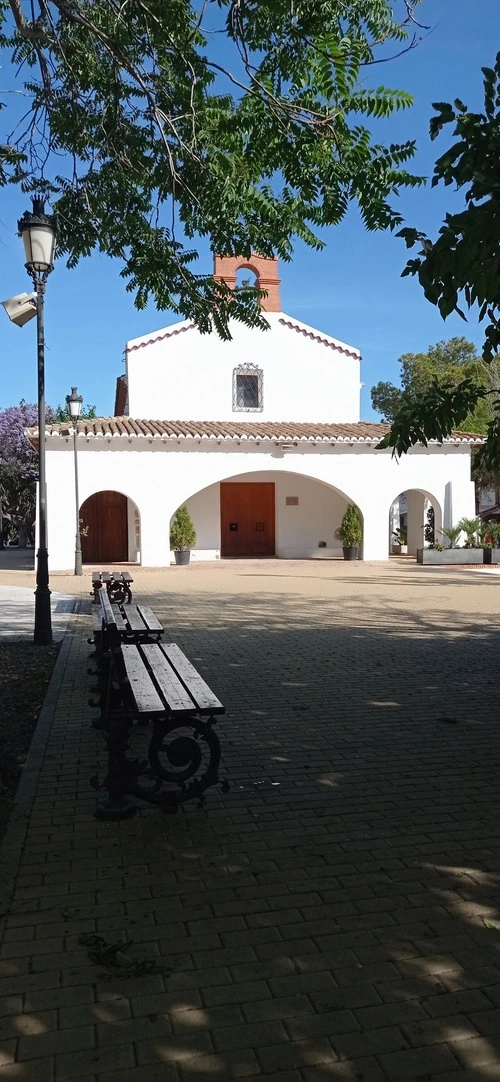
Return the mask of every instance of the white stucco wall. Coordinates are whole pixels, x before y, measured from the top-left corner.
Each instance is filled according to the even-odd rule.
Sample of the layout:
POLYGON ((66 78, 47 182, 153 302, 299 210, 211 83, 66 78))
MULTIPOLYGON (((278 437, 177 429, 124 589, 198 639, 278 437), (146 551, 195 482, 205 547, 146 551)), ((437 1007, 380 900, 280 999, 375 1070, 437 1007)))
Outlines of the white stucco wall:
POLYGON ((129 412, 130 417, 200 420, 340 422, 358 422, 360 414, 360 356, 349 356, 332 346, 335 340, 326 336, 319 341, 281 323, 280 318, 321 339, 321 333, 281 313, 267 313, 270 330, 260 332, 237 323, 231 326, 233 339, 223 343, 216 334, 206 335, 184 323, 129 342, 126 347, 129 412), (232 374, 235 367, 249 362, 263 369, 263 409, 258 411, 232 411, 232 374))
MULTIPOLYGON (((168 443, 146 439, 106 439, 91 441, 79 436, 78 447, 81 505, 92 493, 106 488, 121 491, 136 504, 141 520, 141 561, 144 566, 167 566, 170 561, 168 531, 169 521, 178 506, 200 493, 192 503, 197 519, 203 506, 209 511, 197 543, 202 549, 215 535, 219 513, 213 495, 202 491, 224 480, 258 476, 277 481, 277 502, 285 495, 303 494, 298 509, 286 508, 290 511, 309 509, 308 541, 328 540, 324 533, 337 525, 338 499, 332 490, 331 504, 325 498, 311 511, 314 487, 306 484, 305 479, 320 481, 358 505, 364 518, 364 559, 385 560, 388 555, 388 523, 390 506, 399 493, 415 488, 429 495, 441 507, 445 526, 464 516, 474 516, 474 486, 470 479, 470 453, 467 445, 415 448, 398 462, 389 453, 361 445, 301 445, 286 454, 267 443, 255 444, 193 440, 168 443)), ((47 441, 47 463, 49 558, 52 570, 72 568, 74 546, 73 463, 71 442, 55 437, 47 441)), ((292 545, 293 528, 286 526, 283 534, 276 534, 283 551, 292 545)), ((300 545, 306 541, 305 515, 301 518, 300 545)), ((285 517, 279 523, 293 523, 285 517)))

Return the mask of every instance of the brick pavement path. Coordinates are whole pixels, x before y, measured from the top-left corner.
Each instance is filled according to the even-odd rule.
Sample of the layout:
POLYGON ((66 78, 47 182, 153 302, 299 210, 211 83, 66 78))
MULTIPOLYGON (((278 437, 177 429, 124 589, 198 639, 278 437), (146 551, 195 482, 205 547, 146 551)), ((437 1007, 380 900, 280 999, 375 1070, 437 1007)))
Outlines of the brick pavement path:
POLYGON ((0 1082, 204 1082, 240 1078, 262 1082, 407 1082, 489 1082, 500 1077, 500 1000, 498 644, 500 581, 492 576, 418 569, 409 564, 351 566, 269 562, 139 573, 136 585, 229 707, 219 727, 231 793, 209 795, 206 808, 188 807, 172 818, 151 810, 118 825, 93 820, 94 795, 87 781, 102 753, 103 738, 89 727, 87 656, 88 617, 79 616, 69 649, 4 940, 0 964, 0 1082), (137 955, 156 955, 172 969, 170 975, 108 981, 78 943, 79 933, 95 930, 107 937, 123 930, 135 940, 137 955))

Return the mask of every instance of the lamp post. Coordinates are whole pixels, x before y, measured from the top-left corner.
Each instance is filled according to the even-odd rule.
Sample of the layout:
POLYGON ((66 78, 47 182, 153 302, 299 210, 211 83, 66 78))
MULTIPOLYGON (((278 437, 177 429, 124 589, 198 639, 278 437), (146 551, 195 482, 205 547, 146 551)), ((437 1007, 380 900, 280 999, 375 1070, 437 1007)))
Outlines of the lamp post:
POLYGON ((83 397, 77 394, 77 388, 72 386, 71 395, 66 395, 66 403, 72 420, 73 432, 74 456, 75 490, 76 521, 75 544, 75 556, 74 575, 82 575, 82 563, 81 540, 80 527, 79 504, 78 477, 77 442, 77 426, 83 403, 83 397))
POLYGON ((52 643, 52 635, 47 542, 46 452, 45 445, 45 394, 44 327, 44 300, 46 279, 53 269, 57 229, 55 217, 45 214, 43 198, 33 198, 33 211, 26 211, 18 223, 19 235, 23 238, 26 260, 26 268, 33 281, 36 294, 37 326, 38 421, 39 439, 39 496, 38 519, 39 545, 37 554, 34 640, 35 644, 46 645, 52 643))

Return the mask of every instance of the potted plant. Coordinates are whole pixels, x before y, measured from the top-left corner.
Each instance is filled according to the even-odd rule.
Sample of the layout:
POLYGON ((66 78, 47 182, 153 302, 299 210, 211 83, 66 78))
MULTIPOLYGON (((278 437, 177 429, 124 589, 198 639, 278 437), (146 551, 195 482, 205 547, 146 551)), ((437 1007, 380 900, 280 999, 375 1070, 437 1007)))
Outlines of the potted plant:
POLYGON ((478 547, 478 533, 481 527, 481 519, 478 517, 471 519, 464 517, 458 522, 458 527, 466 535, 465 548, 474 548, 478 547))
POLYGON ((196 545, 196 532, 188 510, 186 506, 181 506, 177 510, 173 518, 170 529, 170 547, 174 552, 175 562, 179 565, 187 565, 190 561, 190 555, 191 549, 196 545))
POLYGON ((355 504, 349 504, 345 512, 340 526, 335 533, 335 537, 341 540, 343 549, 344 560, 357 560, 362 537, 362 524, 359 510, 355 504))
POLYGON ((500 563, 500 522, 491 521, 483 523, 480 532, 480 536, 483 549, 483 556, 484 564, 496 564, 500 563))
POLYGON ((407 529, 404 527, 400 527, 393 533, 394 546, 397 551, 402 554, 407 554, 407 529))
POLYGON ((483 548, 471 543, 476 534, 476 524, 475 520, 462 519, 457 525, 445 527, 440 533, 449 541, 449 545, 444 547, 435 543, 433 547, 422 548, 417 550, 417 563, 421 564, 444 565, 456 565, 483 564, 483 548), (464 531, 466 535, 469 529, 469 543, 461 548, 458 543, 461 535, 464 531))

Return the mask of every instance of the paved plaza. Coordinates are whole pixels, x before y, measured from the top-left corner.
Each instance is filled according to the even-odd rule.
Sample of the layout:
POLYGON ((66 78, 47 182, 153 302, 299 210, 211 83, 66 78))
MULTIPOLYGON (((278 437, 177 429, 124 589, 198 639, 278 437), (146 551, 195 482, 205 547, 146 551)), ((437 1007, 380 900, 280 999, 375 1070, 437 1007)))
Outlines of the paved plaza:
MULTIPOLYGON (((96 822, 90 776, 104 773, 104 740, 91 726, 89 661, 89 577, 53 576, 52 587, 58 594, 87 597, 69 622, 2 856, 4 937, 0 958, 0 1082, 216 1082, 242 1078, 255 1082, 486 1082, 500 1079, 500 776, 499 675, 500 578, 480 572, 420 568, 403 559, 386 564, 256 561, 137 572, 133 600, 146 599, 167 629, 166 640, 179 643, 227 707, 218 725, 229 792, 209 791, 205 807, 186 806, 173 816, 149 809, 122 823, 96 822), (154 957, 165 971, 115 980, 91 959, 78 937, 93 931, 113 942, 122 932, 134 942, 131 957, 154 957)), ((13 564, 0 571, 0 586, 32 588, 33 573, 13 564)))

